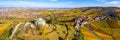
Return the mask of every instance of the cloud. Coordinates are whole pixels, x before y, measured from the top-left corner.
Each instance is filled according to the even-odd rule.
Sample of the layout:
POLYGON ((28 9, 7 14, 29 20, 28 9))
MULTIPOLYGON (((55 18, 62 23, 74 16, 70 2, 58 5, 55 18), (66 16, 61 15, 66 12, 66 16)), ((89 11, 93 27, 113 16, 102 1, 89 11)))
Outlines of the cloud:
POLYGON ((104 5, 109 6, 120 7, 120 1, 118 0, 119 1, 115 1, 105 2, 104 5))
POLYGON ((99 2, 103 2, 114 1, 120 1, 120 0, 95 0, 99 2))
POLYGON ((120 1, 113 1, 105 3, 106 4, 118 5, 120 2, 120 1))
POLYGON ((38 2, 26 1, 0 1, 0 7, 35 7, 48 8, 56 8, 54 7, 58 8, 59 7, 60 8, 69 7, 67 8, 72 7, 76 7, 75 3, 74 5, 73 2, 61 2, 53 3, 55 2, 48 3, 42 2, 38 2))
POLYGON ((106 2, 106 0, 97 0, 95 1, 102 2, 106 2))
POLYGON ((113 1, 108 3, 112 4, 116 4, 115 5, 120 3, 119 1, 113 1))
POLYGON ((24 6, 33 7, 31 6, 35 7, 33 6, 38 6, 38 4, 33 2, 21 1, 1 1, 0 4, 1 5, 4 7, 26 7, 24 6))
POLYGON ((56 0, 48 0, 51 1, 58 1, 56 0))
POLYGON ((107 7, 111 6, 118 7, 120 6, 120 0, 96 0, 97 2, 101 2, 99 3, 103 5, 100 6, 109 6, 107 7))

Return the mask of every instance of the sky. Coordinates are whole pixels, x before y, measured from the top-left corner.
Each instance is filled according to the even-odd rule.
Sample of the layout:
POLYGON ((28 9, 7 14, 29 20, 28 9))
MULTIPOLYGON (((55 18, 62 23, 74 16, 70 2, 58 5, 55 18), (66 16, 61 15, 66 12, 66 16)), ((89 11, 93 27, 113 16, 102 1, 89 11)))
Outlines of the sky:
POLYGON ((83 7, 97 7, 95 6, 104 7, 120 7, 120 0, 0 0, 0 7, 34 7, 47 8, 70 8, 83 7))

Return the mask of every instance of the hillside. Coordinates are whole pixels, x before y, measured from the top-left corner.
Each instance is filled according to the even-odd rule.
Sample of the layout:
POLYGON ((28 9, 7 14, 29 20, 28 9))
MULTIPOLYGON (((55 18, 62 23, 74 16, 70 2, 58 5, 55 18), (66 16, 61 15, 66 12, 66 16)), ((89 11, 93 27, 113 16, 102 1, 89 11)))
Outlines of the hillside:
POLYGON ((15 9, 16 10, 8 10, 11 11, 7 13, 4 11, 0 12, 0 15, 2 15, 0 18, 0 40, 9 40, 7 39, 12 40, 101 40, 99 39, 104 40, 120 40, 120 34, 119 36, 120 30, 119 32, 120 28, 120 8, 114 7, 85 7, 83 8, 74 8, 65 10, 61 9, 55 10, 46 10, 36 9, 32 10, 34 9, 22 10, 23 9, 19 10, 15 9), (88 17, 86 22, 89 23, 82 26, 78 25, 81 27, 77 29, 76 29, 74 25, 75 25, 75 20, 83 17, 84 19, 84 15, 86 17, 88 17), (41 18, 45 20, 45 25, 37 24, 36 26, 36 19, 38 19, 41 18), (5 15, 5 13, 7 14, 11 14, 9 16, 5 15), (25 25, 27 25, 26 28, 26 30, 23 29, 25 29, 25 25), (34 11, 36 13, 34 16, 34 11), (34 28, 34 24, 35 26, 37 28, 34 28), (33 14, 31 14, 32 12, 33 14), (27 24, 28 22, 28 26, 27 24), (100 19, 97 19, 98 18, 100 19), (102 19, 103 18, 105 19, 102 19))

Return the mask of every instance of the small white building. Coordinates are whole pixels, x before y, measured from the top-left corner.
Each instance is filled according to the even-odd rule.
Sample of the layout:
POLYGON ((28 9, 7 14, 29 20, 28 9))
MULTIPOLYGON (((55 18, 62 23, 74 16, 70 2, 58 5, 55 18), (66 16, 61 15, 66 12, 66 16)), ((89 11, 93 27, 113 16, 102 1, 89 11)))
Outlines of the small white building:
POLYGON ((38 18, 37 20, 36 18, 36 22, 38 25, 41 24, 39 25, 43 24, 41 25, 46 26, 46 20, 42 19, 43 18, 38 18))

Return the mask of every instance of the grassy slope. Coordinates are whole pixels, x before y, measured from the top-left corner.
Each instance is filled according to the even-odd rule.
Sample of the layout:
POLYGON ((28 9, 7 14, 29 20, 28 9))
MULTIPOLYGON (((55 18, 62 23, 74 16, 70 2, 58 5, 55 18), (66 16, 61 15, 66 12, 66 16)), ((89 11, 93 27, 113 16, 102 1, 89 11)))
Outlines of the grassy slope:
POLYGON ((7 20, 2 24, 0 24, 0 36, 2 33, 3 32, 11 25, 12 21, 13 20, 7 20))

